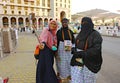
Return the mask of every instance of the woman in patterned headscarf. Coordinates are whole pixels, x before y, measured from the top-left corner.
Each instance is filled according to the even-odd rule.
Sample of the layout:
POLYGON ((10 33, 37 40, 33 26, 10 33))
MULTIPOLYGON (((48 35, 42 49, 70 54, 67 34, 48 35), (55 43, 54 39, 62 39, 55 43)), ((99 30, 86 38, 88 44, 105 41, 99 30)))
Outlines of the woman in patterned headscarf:
POLYGON ((48 28, 44 28, 44 30, 42 32, 39 37, 40 45, 39 44, 40 52, 39 59, 38 61, 36 73, 36 83, 59 83, 57 79, 57 77, 53 68, 54 60, 54 56, 57 49, 57 42, 56 33, 58 25, 57 25, 56 21, 52 20, 51 20, 49 24, 48 28))
POLYGON ((71 73, 72 83, 96 83, 96 73, 98 73, 101 68, 102 62, 102 55, 101 51, 102 47, 102 38, 100 34, 95 30, 94 29, 94 25, 91 19, 92 18, 87 17, 83 17, 81 23, 81 30, 79 34, 77 35, 75 43, 75 48, 72 49, 73 56, 71 60, 71 73))

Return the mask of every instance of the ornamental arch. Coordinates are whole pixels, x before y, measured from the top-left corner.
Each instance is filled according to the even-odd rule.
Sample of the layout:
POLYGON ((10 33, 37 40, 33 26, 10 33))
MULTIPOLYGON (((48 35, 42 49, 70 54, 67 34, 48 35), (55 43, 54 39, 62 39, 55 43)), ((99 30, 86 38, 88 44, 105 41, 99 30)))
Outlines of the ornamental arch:
POLYGON ((43 20, 44 19, 40 18, 38 20, 38 28, 41 28, 42 30, 43 26, 43 20))
POLYGON ((8 17, 3 17, 2 19, 3 23, 3 27, 8 27, 9 26, 8 17))
POLYGON ((16 18, 15 17, 11 17, 10 22, 11 20, 11 27, 15 27, 16 25, 16 18))
POLYGON ((29 24, 29 19, 27 18, 26 17, 25 22, 27 24, 25 24, 28 28, 29 24))
POLYGON ((22 28, 23 26, 23 18, 21 17, 19 17, 18 20, 19 27, 22 28))
POLYGON ((44 21, 44 27, 47 27, 48 25, 48 18, 45 18, 44 21))

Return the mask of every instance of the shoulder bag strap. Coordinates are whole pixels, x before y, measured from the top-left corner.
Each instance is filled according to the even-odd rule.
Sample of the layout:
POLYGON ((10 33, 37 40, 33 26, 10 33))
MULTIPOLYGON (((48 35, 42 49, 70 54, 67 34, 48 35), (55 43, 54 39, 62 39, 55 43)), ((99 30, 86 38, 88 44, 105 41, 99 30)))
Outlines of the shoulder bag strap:
MULTIPOLYGON (((72 37, 69 30, 68 29, 68 33, 71 41, 72 41, 72 37)), ((62 29, 62 37, 64 41, 64 33, 62 29)))
POLYGON ((85 44, 84 50, 86 50, 88 47, 88 39, 87 37, 85 44))
POLYGON ((88 47, 88 39, 89 37, 94 31, 87 37, 85 44, 84 50, 86 50, 88 47))

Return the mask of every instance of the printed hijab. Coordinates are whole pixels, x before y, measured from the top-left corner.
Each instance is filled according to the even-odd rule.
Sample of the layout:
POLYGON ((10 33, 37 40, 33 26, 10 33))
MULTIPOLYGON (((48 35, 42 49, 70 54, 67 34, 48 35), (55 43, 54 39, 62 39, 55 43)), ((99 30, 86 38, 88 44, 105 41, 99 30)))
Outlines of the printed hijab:
POLYGON ((48 47, 51 48, 52 48, 53 45, 57 45, 57 40, 56 33, 58 26, 56 21, 52 20, 49 22, 48 28, 44 28, 39 37, 39 41, 41 42, 45 42, 48 47), (52 23, 56 24, 56 27, 53 29, 52 30, 50 24, 52 23))

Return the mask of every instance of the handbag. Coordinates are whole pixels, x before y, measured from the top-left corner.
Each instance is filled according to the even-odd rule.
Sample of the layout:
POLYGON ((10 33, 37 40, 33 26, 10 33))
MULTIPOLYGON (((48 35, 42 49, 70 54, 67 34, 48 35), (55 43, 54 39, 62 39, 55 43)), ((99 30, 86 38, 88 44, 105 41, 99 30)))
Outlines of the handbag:
POLYGON ((38 60, 39 59, 40 51, 39 45, 36 45, 36 47, 34 53, 34 58, 38 60))

